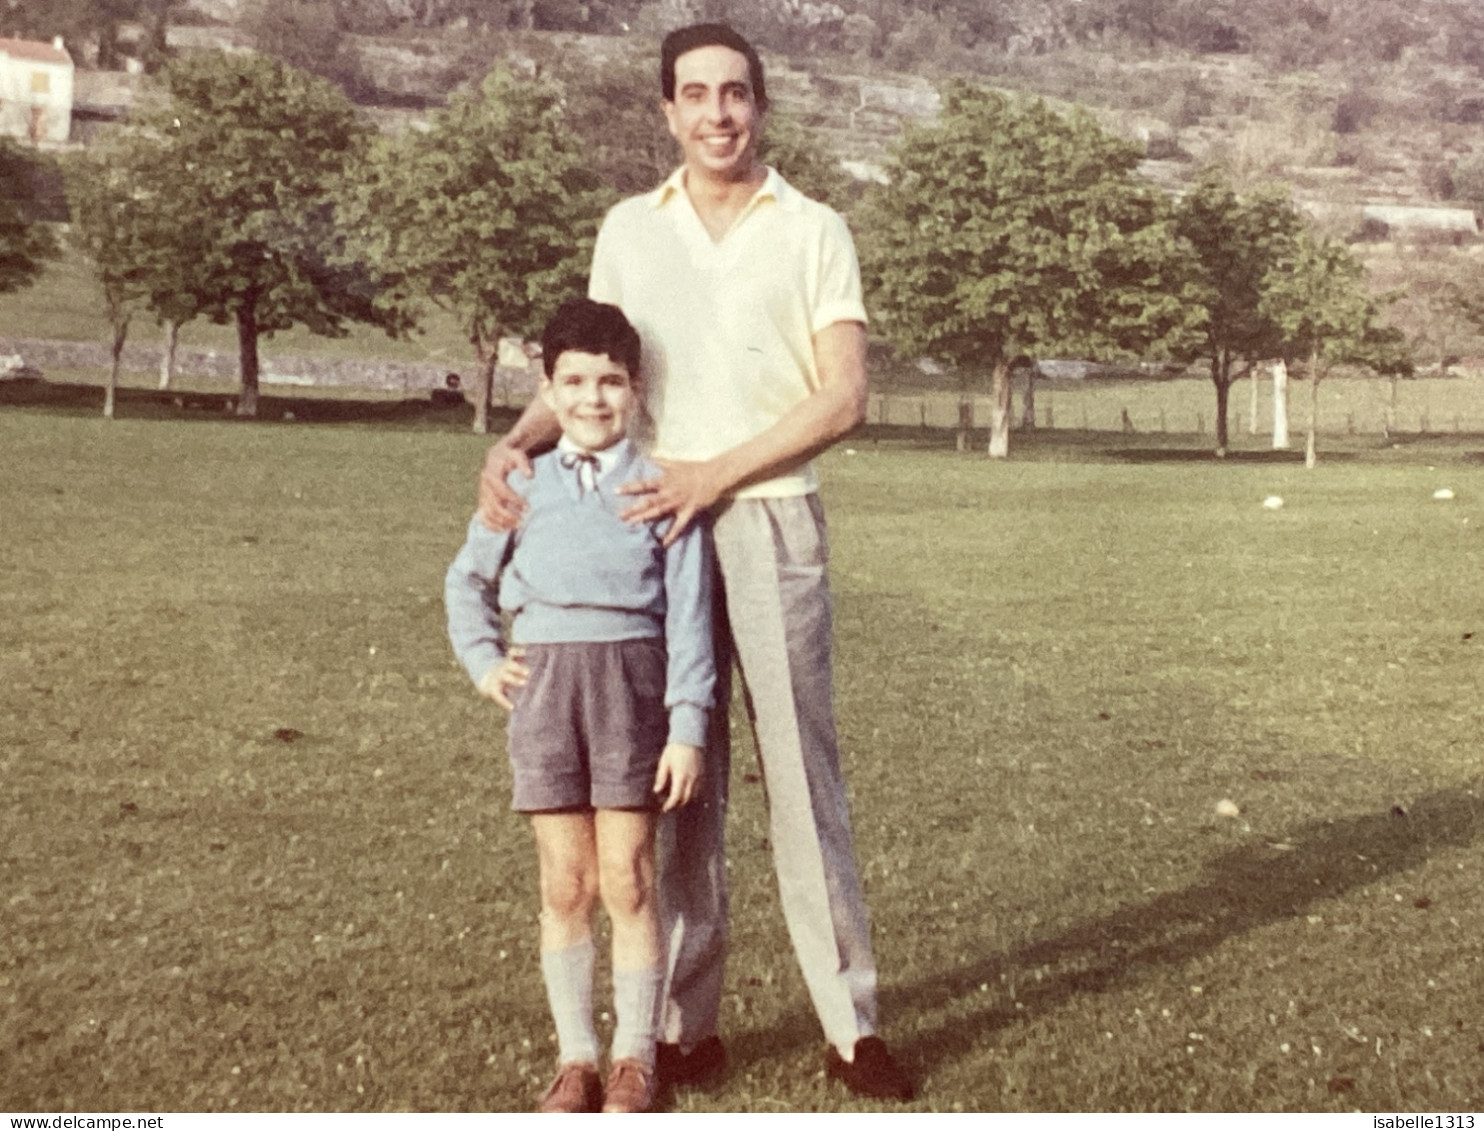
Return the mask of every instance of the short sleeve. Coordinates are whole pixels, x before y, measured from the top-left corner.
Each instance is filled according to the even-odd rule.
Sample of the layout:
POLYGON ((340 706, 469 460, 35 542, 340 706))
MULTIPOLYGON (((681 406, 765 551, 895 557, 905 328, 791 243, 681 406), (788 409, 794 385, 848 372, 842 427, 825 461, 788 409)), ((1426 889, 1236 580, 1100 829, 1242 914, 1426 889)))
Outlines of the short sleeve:
POLYGON ((600 228, 595 244, 589 282, 588 297, 596 301, 622 306, 622 289, 618 262, 619 258, 614 247, 616 241, 615 230, 616 224, 614 210, 610 210, 600 228))
POLYGON ((823 209, 824 217, 820 237, 817 288, 810 315, 810 333, 816 334, 834 323, 850 321, 866 324, 867 319, 863 298, 859 264, 853 239, 844 219, 830 209, 823 209))

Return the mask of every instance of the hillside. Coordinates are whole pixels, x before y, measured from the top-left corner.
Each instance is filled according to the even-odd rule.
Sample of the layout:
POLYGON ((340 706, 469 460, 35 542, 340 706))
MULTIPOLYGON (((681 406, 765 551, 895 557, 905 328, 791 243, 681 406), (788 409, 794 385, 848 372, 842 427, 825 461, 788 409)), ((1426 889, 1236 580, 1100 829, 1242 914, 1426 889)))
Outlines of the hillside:
MULTIPOLYGON (((575 5, 489 0, 478 5, 425 0, 403 10, 392 0, 345 0, 327 22, 321 0, 196 0, 172 12, 166 40, 170 52, 255 45, 335 79, 386 129, 420 116, 501 59, 567 77, 618 73, 630 106, 648 102, 657 33, 687 17, 727 15, 763 43, 775 105, 829 148, 857 178, 870 179, 903 128, 933 115, 940 82, 957 75, 1005 89, 1090 106, 1111 130, 1145 145, 1144 173, 1177 193, 1204 163, 1222 162, 1241 185, 1277 179, 1334 234, 1370 240, 1363 249, 1377 281, 1408 287, 1412 306, 1474 256, 1453 234, 1367 223, 1363 205, 1484 209, 1484 18, 1463 0, 1315 0, 1234 4, 1185 0, 1006 0, 987 21, 988 4, 868 2, 727 4, 692 0, 639 4, 589 2, 579 20, 575 5)), ((97 69, 79 73, 79 97, 98 103, 125 101, 134 77, 97 69)), ((1427 344, 1430 315, 1421 309, 1401 314, 1424 356, 1478 351, 1469 336, 1449 332, 1450 345, 1427 344)), ((144 52, 147 24, 120 28, 119 43, 144 52)), ((602 116, 614 104, 590 93, 584 112, 602 116)), ((654 142, 661 166, 667 138, 654 142)))

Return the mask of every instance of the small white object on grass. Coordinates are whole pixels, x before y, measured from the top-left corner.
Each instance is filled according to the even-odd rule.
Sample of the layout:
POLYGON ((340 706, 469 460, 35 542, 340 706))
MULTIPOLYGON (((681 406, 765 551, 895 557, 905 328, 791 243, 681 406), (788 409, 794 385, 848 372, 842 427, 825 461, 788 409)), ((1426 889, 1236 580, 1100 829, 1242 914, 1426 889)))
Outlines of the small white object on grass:
POLYGON ((1239 816, 1241 812, 1240 808, 1233 800, 1223 798, 1215 804, 1215 811, 1218 816, 1232 818, 1239 816))
POLYGON ((1281 496, 1274 495, 1270 495, 1263 500, 1262 506, 1267 509, 1272 510, 1282 509, 1284 502, 1281 496))
POLYGON ((1445 501, 1455 499, 1454 491, 1446 487, 1435 490, 1432 496, 1435 500, 1445 501))
POLYGON ((848 448, 843 451, 846 456, 853 456, 857 454, 857 450, 853 448, 848 448))

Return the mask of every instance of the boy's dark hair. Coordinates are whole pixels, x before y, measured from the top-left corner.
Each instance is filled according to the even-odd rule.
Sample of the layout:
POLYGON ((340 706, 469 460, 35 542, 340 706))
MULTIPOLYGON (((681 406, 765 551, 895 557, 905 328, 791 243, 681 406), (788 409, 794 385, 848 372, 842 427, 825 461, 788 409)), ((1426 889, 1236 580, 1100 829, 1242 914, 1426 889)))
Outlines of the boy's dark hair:
POLYGON ((766 109, 768 105, 763 65, 755 49, 745 38, 728 25, 719 23, 701 23, 677 29, 667 34, 662 43, 660 70, 662 94, 665 101, 673 102, 675 98, 675 64, 680 56, 693 50, 709 46, 723 46, 741 53, 747 61, 750 81, 754 98, 759 107, 766 109))
POLYGON ((565 301, 545 327, 542 336, 543 367, 547 379, 552 376, 557 361, 563 352, 574 351, 606 356, 611 360, 626 367, 631 379, 638 379, 640 371, 641 343, 637 333, 617 306, 579 297, 565 301))

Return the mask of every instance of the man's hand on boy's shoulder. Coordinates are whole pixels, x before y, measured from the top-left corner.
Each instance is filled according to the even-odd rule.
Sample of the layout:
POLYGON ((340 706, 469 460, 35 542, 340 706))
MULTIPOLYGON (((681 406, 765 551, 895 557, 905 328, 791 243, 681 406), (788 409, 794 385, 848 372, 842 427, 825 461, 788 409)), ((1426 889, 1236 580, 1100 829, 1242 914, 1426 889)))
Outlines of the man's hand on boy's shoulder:
POLYGON ((507 712, 513 710, 514 704, 509 697, 510 689, 524 687, 528 681, 530 669, 524 664, 525 650, 522 646, 513 646, 502 660, 483 677, 478 686, 480 693, 491 699, 507 712))
POLYGON ((656 775, 653 792, 664 795, 662 810, 667 812, 686 804, 694 797, 703 774, 703 753, 699 747, 681 743, 668 743, 663 750, 656 775))
POLYGON ((659 474, 621 484, 619 494, 636 497, 636 501, 623 512, 622 517, 631 522, 651 522, 673 515, 673 521, 663 540, 666 548, 678 540, 695 519, 716 504, 727 488, 717 473, 715 461, 689 461, 653 459, 659 474))
POLYGON ((478 512, 480 520, 488 529, 498 532, 509 532, 518 526, 526 505, 525 500, 508 482, 509 475, 518 471, 528 479, 535 474, 528 454, 502 440, 492 446, 486 456, 479 479, 478 512))

